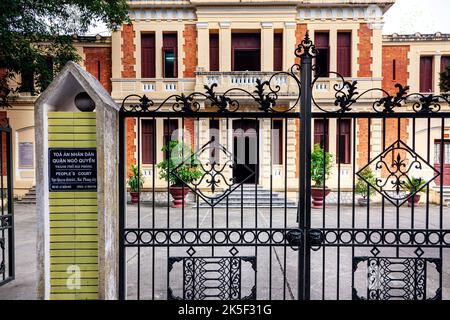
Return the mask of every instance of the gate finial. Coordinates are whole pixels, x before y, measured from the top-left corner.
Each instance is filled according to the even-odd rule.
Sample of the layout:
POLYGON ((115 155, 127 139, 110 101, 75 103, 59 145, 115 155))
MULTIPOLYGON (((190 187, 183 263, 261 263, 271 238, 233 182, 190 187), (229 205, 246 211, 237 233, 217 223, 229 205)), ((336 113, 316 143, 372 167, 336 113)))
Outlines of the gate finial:
POLYGON ((303 58, 307 57, 312 58, 317 56, 318 55, 318 51, 315 46, 313 42, 309 36, 309 31, 307 30, 304 38, 301 42, 297 47, 294 53, 296 57, 303 58))

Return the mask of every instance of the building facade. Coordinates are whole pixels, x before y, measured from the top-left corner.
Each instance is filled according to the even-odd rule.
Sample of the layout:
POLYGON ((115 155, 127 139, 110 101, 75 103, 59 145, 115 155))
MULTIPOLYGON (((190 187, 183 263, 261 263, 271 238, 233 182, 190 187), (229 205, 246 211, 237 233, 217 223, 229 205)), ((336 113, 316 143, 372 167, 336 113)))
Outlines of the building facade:
MULTIPOLYGON (((391 94, 396 93, 395 83, 408 84, 411 92, 439 92, 439 74, 450 62, 450 34, 419 35, 382 35, 383 15, 396 2, 391 0, 356 0, 350 4, 335 0, 318 1, 236 0, 212 1, 199 0, 149 1, 129 1, 132 24, 124 25, 109 37, 78 37, 76 43, 86 70, 96 76, 119 104, 129 94, 147 95, 158 105, 174 94, 186 94, 204 90, 205 85, 217 84, 216 91, 221 94, 233 87, 253 91, 257 80, 270 80, 272 85, 280 87, 277 109, 287 110, 296 105, 299 90, 290 77, 280 72, 287 71, 298 61, 293 52, 308 31, 320 53, 316 62, 320 76, 313 86, 315 101, 323 108, 334 108, 334 88, 342 81, 335 71, 351 81, 358 81, 359 92, 372 88, 381 88, 391 94)), ((154 180, 156 188, 165 188, 167 184, 159 179, 154 165, 164 158, 162 147, 170 136, 184 140, 195 149, 207 143, 213 135, 230 150, 236 150, 235 143, 240 137, 250 142, 243 152, 246 166, 258 166, 258 175, 246 182, 268 185, 271 172, 275 191, 287 179, 291 191, 296 191, 298 172, 298 143, 299 122, 295 120, 215 119, 197 121, 186 119, 141 119, 139 123, 130 118, 127 122, 127 167, 139 162, 146 178, 144 188, 151 188, 154 180), (278 129, 277 139, 288 152, 281 147, 274 149, 268 136, 271 128, 278 129), (257 140, 259 146, 256 158, 251 161, 247 155, 257 140)), ((363 166, 369 158, 377 155, 400 134, 401 140, 410 142, 414 135, 416 145, 429 146, 421 151, 424 157, 430 152, 438 163, 440 143, 444 143, 446 152, 448 147, 450 165, 450 141, 441 141, 439 132, 432 130, 430 136, 421 124, 404 119, 400 122, 362 119, 337 123, 335 119, 316 119, 313 128, 314 143, 322 144, 333 155, 333 167, 327 185, 332 188, 336 184, 337 170, 340 170, 340 188, 351 190, 351 175, 354 169, 363 166), (381 144, 378 139, 382 134, 386 137, 381 144)), ((6 114, 15 133, 14 138, 15 189, 20 198, 34 183, 34 163, 26 155, 33 149, 33 102, 35 97, 20 94, 6 114)), ((236 98, 245 111, 256 107, 251 97, 243 95, 236 98)), ((372 110, 372 100, 378 93, 361 100, 356 107, 362 111, 372 110)), ((211 106, 207 101, 199 99, 199 107, 207 111, 211 106)), ((444 172, 444 185, 450 185, 450 173, 444 172)), ((238 169, 234 171, 236 181, 242 178, 238 169)), ((450 138, 450 126, 445 131, 445 136, 450 138)))

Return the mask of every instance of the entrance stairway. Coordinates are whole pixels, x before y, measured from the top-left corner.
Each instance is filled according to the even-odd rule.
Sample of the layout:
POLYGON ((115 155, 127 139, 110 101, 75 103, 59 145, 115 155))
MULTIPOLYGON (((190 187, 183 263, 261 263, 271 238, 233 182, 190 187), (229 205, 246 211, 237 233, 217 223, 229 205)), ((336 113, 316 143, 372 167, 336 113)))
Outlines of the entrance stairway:
POLYGON ((33 187, 29 189, 27 193, 18 201, 18 203, 23 204, 36 204, 36 190, 34 185, 33 187))
MULTIPOLYGON (((297 208, 297 203, 289 199, 284 199, 284 193, 276 192, 272 192, 272 200, 271 197, 271 192, 269 189, 258 186, 257 193, 257 203, 255 200, 255 186, 252 184, 243 184, 241 192, 241 186, 240 186, 228 195, 228 208, 240 208, 242 204, 242 208, 254 208, 256 203, 258 208, 270 208, 272 201, 272 208, 285 208, 285 204, 287 208, 297 208)), ((223 198, 214 208, 227 208, 227 198, 223 198)), ((201 202, 199 207, 211 207, 206 202, 201 202)))
MULTIPOLYGON (((450 206, 450 186, 443 186, 443 201, 444 205, 450 206)), ((433 187, 433 189, 440 197, 440 187, 433 187)))

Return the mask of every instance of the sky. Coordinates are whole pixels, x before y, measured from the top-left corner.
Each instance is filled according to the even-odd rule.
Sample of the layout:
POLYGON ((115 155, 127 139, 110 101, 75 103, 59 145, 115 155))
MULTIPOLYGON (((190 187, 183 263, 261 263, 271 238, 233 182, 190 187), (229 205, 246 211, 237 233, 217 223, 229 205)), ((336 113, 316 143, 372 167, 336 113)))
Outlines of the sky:
MULTIPOLYGON (((383 30, 383 34, 390 34, 394 33, 403 34, 412 34, 417 32, 424 33, 436 33, 434 32, 450 33, 450 0, 396 0, 396 2, 388 11, 385 15, 385 24, 383 30)), ((88 35, 95 35, 99 33, 102 35, 108 35, 109 33, 104 25, 100 24, 89 31, 88 35)))
POLYGON ((416 32, 425 33, 436 33, 434 32, 450 33, 450 0, 396 0, 396 3, 389 9, 385 15, 385 24, 383 30, 383 34, 390 34, 394 33, 403 34, 412 34, 416 32))

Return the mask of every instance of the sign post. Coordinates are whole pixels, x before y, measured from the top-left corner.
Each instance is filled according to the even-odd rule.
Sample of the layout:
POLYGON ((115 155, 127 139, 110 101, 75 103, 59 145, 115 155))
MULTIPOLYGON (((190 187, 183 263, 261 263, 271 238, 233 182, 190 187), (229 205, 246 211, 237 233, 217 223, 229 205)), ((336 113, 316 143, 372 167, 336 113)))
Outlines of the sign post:
POLYGON ((36 124, 36 157, 37 169, 36 178, 38 225, 38 269, 39 273, 38 294, 41 299, 117 299, 118 232, 117 225, 118 178, 116 173, 118 165, 118 107, 99 82, 75 63, 69 62, 36 102, 35 114, 36 124), (76 97, 81 95, 95 108, 93 112, 78 107, 76 97))

